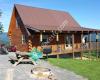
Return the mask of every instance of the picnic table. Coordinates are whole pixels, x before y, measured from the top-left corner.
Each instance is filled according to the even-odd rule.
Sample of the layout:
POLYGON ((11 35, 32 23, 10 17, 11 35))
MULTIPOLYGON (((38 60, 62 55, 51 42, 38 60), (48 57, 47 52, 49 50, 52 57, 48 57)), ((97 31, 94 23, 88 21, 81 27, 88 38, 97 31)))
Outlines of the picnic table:
MULTIPOLYGON (((14 63, 14 66, 18 65, 20 62, 30 62, 31 61, 35 66, 36 63, 35 62, 40 58, 42 58, 42 52, 37 49, 38 48, 34 48, 29 52, 22 52, 18 51, 14 53, 16 53, 16 58, 18 58, 14 61, 17 61, 14 63)), ((10 57, 10 59, 13 59, 14 60, 14 59, 10 57)))
POLYGON ((36 64, 34 60, 30 57, 29 58, 29 53, 27 52, 22 52, 19 51, 15 52, 16 57, 11 56, 9 57, 10 59, 15 61, 14 66, 13 64, 14 67, 18 65, 19 63, 24 62, 31 62, 35 65, 36 64))

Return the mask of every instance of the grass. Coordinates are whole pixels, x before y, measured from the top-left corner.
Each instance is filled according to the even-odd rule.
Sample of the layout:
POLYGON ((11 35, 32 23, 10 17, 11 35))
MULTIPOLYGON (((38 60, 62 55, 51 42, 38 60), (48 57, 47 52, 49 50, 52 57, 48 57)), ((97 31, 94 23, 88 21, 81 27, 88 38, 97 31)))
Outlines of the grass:
POLYGON ((86 56, 90 56, 88 55, 95 57, 97 56, 97 54, 95 50, 93 51, 89 54, 90 53, 86 52, 82 53, 86 56))
POLYGON ((85 77, 89 79, 90 80, 100 80, 100 62, 98 61, 88 61, 84 60, 83 62, 83 60, 79 60, 67 59, 58 59, 50 58, 49 61, 50 63, 56 66, 69 70, 75 72, 75 73, 85 77))
MULTIPOLYGON (((95 49, 93 52, 92 50, 89 54, 88 51, 83 53, 83 56, 88 58, 91 57, 91 59, 97 59, 97 53, 95 49)), ((100 61, 100 50, 98 53, 98 58, 100 61)))

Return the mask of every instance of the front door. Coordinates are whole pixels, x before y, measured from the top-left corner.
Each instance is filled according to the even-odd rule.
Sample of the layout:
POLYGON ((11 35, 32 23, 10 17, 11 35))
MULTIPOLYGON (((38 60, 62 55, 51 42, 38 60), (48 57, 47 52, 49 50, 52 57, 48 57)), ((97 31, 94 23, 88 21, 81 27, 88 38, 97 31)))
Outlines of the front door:
POLYGON ((72 49, 72 35, 71 34, 67 34, 65 37, 65 49, 72 49))

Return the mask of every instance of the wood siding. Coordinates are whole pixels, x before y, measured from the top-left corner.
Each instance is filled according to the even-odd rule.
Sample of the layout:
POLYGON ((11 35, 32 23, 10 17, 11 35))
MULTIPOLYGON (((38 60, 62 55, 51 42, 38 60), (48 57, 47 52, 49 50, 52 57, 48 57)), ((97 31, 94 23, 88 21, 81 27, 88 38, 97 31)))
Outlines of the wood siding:
MULTIPOLYGON (((10 24, 8 34, 8 36, 10 32, 11 34, 11 45, 13 45, 17 47, 17 50, 22 51, 28 51, 28 47, 27 43, 22 44, 22 35, 23 33, 21 32, 25 32, 23 28, 24 27, 18 26, 16 26, 16 22, 17 12, 14 8, 13 10, 13 14, 12 15, 10 24)), ((25 33, 24 34, 25 36, 25 33)))

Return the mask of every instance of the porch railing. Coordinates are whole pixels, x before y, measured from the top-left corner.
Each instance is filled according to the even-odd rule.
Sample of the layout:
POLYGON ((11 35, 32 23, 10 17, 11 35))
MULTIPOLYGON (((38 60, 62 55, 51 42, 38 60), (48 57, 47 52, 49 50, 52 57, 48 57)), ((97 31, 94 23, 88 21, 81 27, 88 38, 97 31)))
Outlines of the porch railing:
MULTIPOLYGON (((88 43, 90 42, 83 44, 79 43, 75 43, 74 46, 74 52, 78 52, 92 50, 90 51, 94 50, 98 50, 96 49, 100 50, 100 42, 96 42, 98 43, 94 42, 88 43)), ((63 44, 60 45, 61 49, 60 51, 63 53, 63 52, 66 53, 64 52, 68 53, 71 53, 73 49, 71 48, 73 47, 70 47, 66 49, 64 48, 64 44, 62 45, 63 44)), ((56 46, 56 48, 57 48, 57 47, 56 46)), ((53 50, 53 52, 54 52, 54 51, 53 50)))

